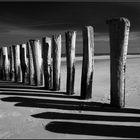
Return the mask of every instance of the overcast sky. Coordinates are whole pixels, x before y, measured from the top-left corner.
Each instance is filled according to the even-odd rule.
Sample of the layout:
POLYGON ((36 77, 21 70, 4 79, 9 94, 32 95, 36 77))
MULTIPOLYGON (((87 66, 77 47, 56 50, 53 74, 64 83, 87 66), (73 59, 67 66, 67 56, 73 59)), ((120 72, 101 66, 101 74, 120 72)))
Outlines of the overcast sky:
MULTIPOLYGON (((81 30, 85 25, 93 25, 95 32, 95 49, 96 53, 109 52, 108 24, 106 24, 106 20, 113 17, 125 17, 129 19, 131 23, 130 35, 129 44, 129 52, 140 52, 140 2, 57 2, 5 2, 1 2, 0 5, 0 46, 8 46, 27 42, 30 39, 35 39, 39 38, 46 36, 50 36, 53 34, 57 34, 61 33, 63 36, 63 43, 65 39, 64 36, 65 31, 70 30, 77 30, 77 53, 81 53, 82 49, 82 45, 81 30)), ((63 45, 63 53, 65 47, 63 45)))

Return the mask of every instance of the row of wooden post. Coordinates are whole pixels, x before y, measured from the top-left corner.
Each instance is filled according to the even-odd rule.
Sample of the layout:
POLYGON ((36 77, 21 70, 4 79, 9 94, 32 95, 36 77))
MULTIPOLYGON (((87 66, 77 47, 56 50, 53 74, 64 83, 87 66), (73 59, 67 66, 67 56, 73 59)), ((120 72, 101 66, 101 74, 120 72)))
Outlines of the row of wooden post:
MULTIPOLYGON (((10 80, 13 82, 18 82, 31 85, 38 86, 43 86, 49 90, 60 90, 61 76, 60 72, 61 64, 61 46, 62 42, 61 35, 53 35, 52 38, 46 37, 42 39, 42 43, 40 40, 30 40, 25 44, 8 47, 4 47, 0 48, 0 76, 1 80, 10 80)), ((126 18, 120 17, 122 18, 115 18, 107 21, 107 24, 109 24, 110 48, 110 71, 110 79, 111 86, 110 84, 111 100, 111 105, 117 107, 124 107, 125 103, 125 76, 126 60, 128 43, 128 39, 130 23, 126 18)), ((92 91, 94 68, 94 30, 92 26, 85 26, 82 32, 83 40, 83 61, 82 65, 81 88, 81 99, 88 99, 92 97, 92 91)), ((66 43, 66 49, 67 71, 67 77, 66 94, 70 95, 74 94, 75 69, 75 57, 76 35, 76 31, 69 31, 65 33, 66 43)))

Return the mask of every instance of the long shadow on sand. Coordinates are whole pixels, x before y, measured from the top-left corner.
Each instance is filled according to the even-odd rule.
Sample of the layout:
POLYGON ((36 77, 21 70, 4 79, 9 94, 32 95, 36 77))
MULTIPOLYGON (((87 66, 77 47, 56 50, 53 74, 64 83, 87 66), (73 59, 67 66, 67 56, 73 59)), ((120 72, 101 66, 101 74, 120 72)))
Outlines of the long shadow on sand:
MULTIPOLYGON (((120 126, 121 122, 126 122, 133 123, 140 122, 140 118, 135 116, 136 115, 130 116, 125 116, 129 114, 127 114, 124 116, 118 116, 117 114, 109 116, 103 114, 101 115, 88 114, 84 114, 78 113, 80 114, 70 113, 47 112, 44 113, 34 114, 33 113, 32 117, 37 118, 47 119, 51 119, 60 120, 58 121, 53 121, 47 124, 45 128, 46 130, 57 133, 73 134, 82 135, 104 136, 112 137, 133 138, 140 138, 140 127, 138 126, 131 126, 121 125, 120 126), (120 125, 104 124, 97 124, 94 122, 99 121, 103 123, 104 123, 104 121, 116 122, 120 125), (82 120, 89 121, 93 121, 93 123, 77 122, 69 122, 74 120, 79 121, 84 121, 82 120), (64 121, 61 120, 66 120, 64 121)), ((138 109, 133 109, 127 108, 121 109, 111 108, 109 104, 105 104, 93 102, 74 101, 64 100, 45 99, 22 97, 6 97, 1 99, 2 101, 11 102, 18 102, 14 105, 20 107, 30 107, 59 109, 64 110, 76 110, 83 111, 81 110, 90 111, 97 111, 103 113, 103 112, 122 113, 129 113, 140 114, 140 110, 138 109)))
MULTIPOLYGON (((97 102, 88 102, 77 100, 76 101, 68 100, 60 99, 62 100, 52 99, 54 98, 50 99, 34 98, 25 97, 5 97, 0 99, 3 101, 10 102, 18 102, 14 105, 16 106, 23 107, 28 107, 45 108, 51 108, 65 110, 69 110, 90 111, 107 112, 125 113, 129 113, 140 114, 140 110, 138 109, 126 108, 120 109, 112 107, 108 104, 105 104, 97 102)), ((20 94, 18 95, 20 96, 20 94)))
POLYGON ((35 89, 43 89, 43 86, 33 86, 21 83, 17 83, 8 81, 0 81, 0 88, 13 88, 17 89, 19 88, 28 89, 32 89, 30 88, 35 89))
MULTIPOLYGON (((42 86, 33 85, 25 84, 21 82, 21 84, 19 81, 19 83, 8 81, 0 81, 0 90, 3 90, 8 89, 6 90, 10 89, 9 90, 13 88, 16 90, 26 90, 24 91, 29 90, 36 90, 34 91, 39 90, 40 90, 40 92, 45 90, 46 92, 46 88, 42 85, 42 86)), ((49 91, 58 92, 53 90, 54 89, 49 89, 49 91)), ((59 90, 58 93, 60 93, 59 90)))
POLYGON ((80 96, 74 96, 76 95, 70 96, 66 95, 66 92, 60 92, 54 91, 56 92, 50 91, 46 91, 34 90, 28 91, 27 89, 26 91, 24 90, 22 91, 20 90, 21 91, 13 89, 12 90, 8 89, 3 89, 1 90, 0 88, 0 91, 2 91, 0 94, 1 95, 13 95, 22 96, 26 96, 37 97, 35 96, 40 97, 47 97, 62 98, 76 99, 80 99, 80 96))
POLYGON ((95 121, 111 121, 126 122, 140 122, 140 117, 126 116, 111 116, 107 115, 109 116, 103 115, 98 115, 82 114, 67 113, 53 112, 44 112, 42 113, 31 115, 32 117, 46 119, 53 119, 57 120, 61 119, 62 121, 62 119, 67 120, 80 120, 95 121))
POLYGON ((53 132, 58 133, 71 134, 86 135, 103 136, 113 137, 130 138, 140 138, 140 127, 135 126, 131 126, 115 125, 96 124, 84 123, 71 122, 61 121, 53 121, 48 124, 45 129, 50 131, 53 132))

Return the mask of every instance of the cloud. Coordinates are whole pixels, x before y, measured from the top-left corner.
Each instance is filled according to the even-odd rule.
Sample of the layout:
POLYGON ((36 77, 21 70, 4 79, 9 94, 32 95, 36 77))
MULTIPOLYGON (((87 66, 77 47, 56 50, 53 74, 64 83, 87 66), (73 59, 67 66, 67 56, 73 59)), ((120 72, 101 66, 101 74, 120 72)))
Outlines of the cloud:
POLYGON ((49 30, 53 30, 74 29, 72 28, 81 29, 83 26, 88 25, 93 25, 97 31, 98 32, 104 32, 108 30, 106 23, 105 23, 107 18, 123 16, 128 17, 131 21, 133 26, 132 30, 136 30, 138 29, 140 30, 139 26, 140 22, 139 18, 140 12, 140 3, 131 2, 121 3, 123 2, 118 3, 110 2, 109 3, 103 2, 100 3, 96 2, 91 2, 93 3, 87 2, 83 3, 79 2, 61 2, 63 3, 57 2, 52 2, 54 3, 48 2, 18 2, 10 3, 6 2, 8 3, 0 3, 0 19, 4 22, 21 28, 25 28, 38 30, 42 30, 46 29, 49 30))
POLYGON ((96 3, 87 3, 89 2, 81 3, 76 2, 72 3, 59 3, 55 2, 53 3, 49 3, 37 2, 39 3, 31 2, 28 3, 24 2, 19 3, 13 2, 15 3, 6 2, 8 3, 0 3, 0 46, 7 46, 15 44, 25 43, 30 39, 40 39, 45 36, 50 36, 50 37, 54 34, 62 34, 63 43, 65 43, 65 32, 69 30, 77 30, 77 49, 82 49, 82 28, 87 25, 93 26, 95 31, 95 46, 97 51, 97 48, 99 53, 102 48, 104 52, 109 45, 109 41, 108 26, 106 23, 107 18, 123 16, 127 17, 131 22, 131 30, 129 40, 132 46, 139 46, 140 42, 140 17, 139 19, 140 13, 140 3, 129 2, 125 3, 114 3, 112 2, 108 3, 104 2, 100 3, 94 2, 96 3))

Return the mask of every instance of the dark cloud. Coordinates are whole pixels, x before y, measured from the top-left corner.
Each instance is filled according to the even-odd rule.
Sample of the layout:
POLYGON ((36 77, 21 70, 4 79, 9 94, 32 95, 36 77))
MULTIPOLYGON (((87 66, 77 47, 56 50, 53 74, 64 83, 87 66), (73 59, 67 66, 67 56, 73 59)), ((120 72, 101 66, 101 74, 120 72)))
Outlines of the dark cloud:
POLYGON ((75 28, 80 29, 84 26, 87 25, 93 25, 96 29, 96 30, 100 32, 104 32, 107 31, 106 19, 113 17, 118 17, 122 16, 126 17, 131 20, 132 30, 140 30, 140 17, 139 19, 140 11, 140 3, 132 2, 116 2, 118 3, 112 2, 59 2, 10 2, 12 3, 9 2, 5 3, 0 3, 0 17, 2 22, 17 26, 24 28, 34 29, 41 30, 47 29, 48 30, 53 30, 51 29, 60 30, 69 28, 71 29, 75 28))
POLYGON ((140 43, 140 2, 82 2, 25 2, 0 2, 0 46, 9 46, 15 44, 26 43, 29 39, 33 39, 40 38, 44 36, 50 36, 53 34, 57 34, 61 33, 63 38, 63 51, 64 53, 65 34, 64 36, 65 31, 70 30, 78 30, 77 43, 77 49, 78 53, 82 53, 82 38, 81 29, 86 25, 90 25, 94 26, 95 30, 95 49, 96 53, 105 52, 109 52, 109 44, 108 29, 108 25, 106 24, 106 20, 113 17, 124 17, 128 18, 131 22, 130 46, 130 52, 140 52, 138 47, 140 43))

